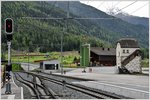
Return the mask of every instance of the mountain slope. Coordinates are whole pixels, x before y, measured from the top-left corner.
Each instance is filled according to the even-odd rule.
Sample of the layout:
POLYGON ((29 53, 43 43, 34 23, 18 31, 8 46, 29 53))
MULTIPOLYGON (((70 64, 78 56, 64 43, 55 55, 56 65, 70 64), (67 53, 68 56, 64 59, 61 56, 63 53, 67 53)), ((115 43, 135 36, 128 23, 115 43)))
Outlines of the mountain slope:
POLYGON ((137 25, 142 25, 146 27, 149 27, 149 19, 145 17, 142 17, 134 16, 127 14, 120 13, 114 16, 120 18, 123 20, 128 22, 129 23, 137 25))
MULTIPOLYGON (((60 43, 62 32, 63 34, 64 33, 64 41, 63 46, 64 44, 64 50, 79 50, 81 40, 83 40, 82 37, 86 35, 87 39, 87 42, 91 43, 91 46, 108 46, 108 44, 115 46, 116 41, 120 38, 123 37, 127 36, 134 37, 138 39, 142 47, 148 47, 148 29, 142 26, 134 25, 128 23, 120 19, 106 20, 75 20, 71 19, 67 22, 64 20, 50 20, 28 19, 21 18, 24 17, 28 16, 39 17, 52 17, 59 18, 57 17, 65 18, 67 13, 66 10, 67 5, 66 7, 67 2, 55 2, 57 3, 51 2, 24 2, 22 1, 18 2, 14 1, 16 2, 9 1, 9 2, 4 1, 1 3, 2 7, 2 25, 4 25, 4 19, 8 17, 14 18, 13 19, 15 23, 15 27, 13 39, 12 48, 16 50, 20 49, 21 50, 28 50, 28 46, 30 51, 34 51, 40 47, 40 51, 44 52, 51 51, 60 51, 60 43), (65 33, 63 32, 63 28, 67 26, 66 25, 67 23, 68 27, 65 33), (52 5, 55 4, 55 6, 52 5)), ((70 16, 79 18, 82 17, 92 17, 115 18, 115 17, 107 15, 107 14, 96 9, 90 6, 85 5, 80 3, 81 2, 70 2, 70 16)), ((4 27, 2 27, 2 44, 6 43, 6 36, 4 33, 4 27)))
MULTIPOLYGON (((107 20, 108 19, 104 20, 94 20, 90 21, 97 27, 100 27, 106 30, 109 30, 111 32, 116 33, 111 36, 116 35, 116 36, 112 39, 115 40, 119 38, 115 38, 117 35, 120 39, 120 37, 127 37, 125 36, 137 38, 139 40, 142 47, 144 47, 142 46, 146 47, 142 44, 146 44, 148 48, 148 27, 145 27, 141 25, 134 25, 122 20, 123 19, 117 18, 119 19, 107 20), (143 41, 144 40, 146 41, 143 41)), ((103 12, 98 10, 98 9, 92 7, 87 5, 85 5, 79 2, 69 2, 70 6, 69 7, 69 11, 75 15, 82 17, 91 17, 89 18, 93 17, 98 18, 98 17, 105 18, 111 18, 114 16, 110 16, 103 12)), ((64 10, 67 11, 67 2, 58 2, 57 1, 56 6, 59 7, 64 10)))
MULTIPOLYGON (((64 27, 66 22, 63 20, 53 20, 25 19, 21 17, 25 17, 27 16, 40 17, 65 17, 66 13, 62 10, 58 8, 56 8, 52 10, 51 9, 53 6, 45 2, 2 2, 2 47, 5 42, 6 44, 6 36, 5 34, 3 24, 4 26, 4 19, 8 17, 11 17, 14 21, 15 26, 13 38, 12 48, 16 50, 21 50, 28 51, 28 47, 29 47, 29 51, 35 51, 35 50, 40 48, 41 53, 42 52, 53 51, 60 51, 61 39, 61 35, 64 34, 64 40, 63 46, 64 44, 64 50, 79 50, 81 40, 85 33, 84 27, 80 24, 75 21, 69 21, 69 26, 67 32, 64 33, 63 30, 64 27), (44 3, 44 7, 42 6, 44 3)), ((99 40, 95 37, 90 35, 86 35, 88 39, 87 40, 94 46, 102 46, 105 42, 106 41, 100 40, 99 40)))

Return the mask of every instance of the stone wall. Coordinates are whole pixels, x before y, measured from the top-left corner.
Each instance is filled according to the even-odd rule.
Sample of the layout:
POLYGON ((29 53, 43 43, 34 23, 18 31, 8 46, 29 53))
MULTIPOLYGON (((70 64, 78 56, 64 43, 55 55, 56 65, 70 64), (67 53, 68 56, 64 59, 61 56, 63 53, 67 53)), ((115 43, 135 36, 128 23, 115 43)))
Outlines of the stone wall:
POLYGON ((128 63, 128 64, 124 67, 128 69, 128 71, 132 72, 130 73, 137 72, 141 73, 142 72, 141 65, 141 57, 140 56, 136 56, 133 60, 128 63))

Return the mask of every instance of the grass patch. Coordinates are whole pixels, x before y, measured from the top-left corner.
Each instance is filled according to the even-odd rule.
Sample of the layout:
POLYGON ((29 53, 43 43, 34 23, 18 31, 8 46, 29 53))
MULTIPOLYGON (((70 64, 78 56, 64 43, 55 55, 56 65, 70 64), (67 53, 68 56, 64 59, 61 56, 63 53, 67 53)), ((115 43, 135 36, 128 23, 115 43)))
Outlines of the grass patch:
POLYGON ((142 59, 141 66, 144 67, 149 67, 149 59, 144 59, 143 61, 142 59))
POLYGON ((77 68, 79 67, 75 64, 63 64, 63 67, 66 68, 77 68))
MULTIPOLYGON (((26 53, 21 53, 17 54, 19 53, 14 53, 13 57, 12 55, 11 57, 11 61, 14 62, 28 62, 28 60, 29 59, 29 64, 30 63, 37 63, 35 62, 40 63, 37 61, 44 60, 51 60, 55 59, 61 61, 61 53, 59 52, 55 52, 41 53, 31 52, 33 53, 29 53, 29 58, 28 57, 28 54, 26 53)), ((64 67, 71 68, 75 68, 77 67, 75 63, 74 65, 74 59, 76 59, 74 58, 79 59, 80 55, 77 53, 75 52, 77 51, 66 51, 68 52, 63 52, 63 63, 64 67)), ((14 70, 18 70, 17 69, 19 65, 14 65, 14 70)), ((7 54, 5 55, 6 57, 7 60, 7 54)))
MULTIPOLYGON (((35 61, 42 60, 49 60, 54 59, 61 60, 60 52, 53 52, 49 53, 42 54, 44 55, 42 56, 35 56, 31 55, 31 57, 29 53, 29 58, 28 55, 23 55, 25 56, 21 55, 23 56, 12 56, 11 58, 12 62, 28 62, 28 58, 29 60, 30 63, 34 63, 35 61)), ((79 58, 79 55, 75 54, 67 54, 63 56, 63 64, 72 64, 74 60, 75 56, 77 58, 79 58)))
MULTIPOLYGON (((20 56, 18 57, 12 57, 12 62, 28 62, 28 56, 20 56)), ((45 56, 29 56, 29 61, 30 63, 38 60, 47 60, 48 58, 43 57, 45 56)))
POLYGON ((12 64, 12 71, 23 71, 23 69, 20 64, 12 64))

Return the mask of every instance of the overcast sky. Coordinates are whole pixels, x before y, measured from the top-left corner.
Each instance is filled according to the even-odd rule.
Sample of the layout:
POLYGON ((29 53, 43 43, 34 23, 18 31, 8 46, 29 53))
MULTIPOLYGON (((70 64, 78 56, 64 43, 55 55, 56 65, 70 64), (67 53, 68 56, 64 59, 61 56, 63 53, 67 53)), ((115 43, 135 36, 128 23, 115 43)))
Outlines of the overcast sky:
POLYGON ((94 7, 105 12, 109 11, 106 9, 109 9, 113 7, 117 8, 122 9, 122 11, 132 15, 143 17, 149 17, 149 1, 140 1, 136 0, 138 1, 79 1, 82 3, 93 6, 94 7))

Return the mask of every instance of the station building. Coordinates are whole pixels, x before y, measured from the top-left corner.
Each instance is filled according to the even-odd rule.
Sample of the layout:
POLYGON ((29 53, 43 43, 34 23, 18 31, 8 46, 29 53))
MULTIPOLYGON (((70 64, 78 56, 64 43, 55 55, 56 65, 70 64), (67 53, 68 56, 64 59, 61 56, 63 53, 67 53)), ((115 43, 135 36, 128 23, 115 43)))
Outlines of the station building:
POLYGON ((41 61, 40 64, 40 71, 45 72, 56 72, 60 70, 60 61, 56 60, 51 60, 49 61, 41 61))
POLYGON ((90 65, 93 66, 115 66, 116 64, 116 49, 114 48, 110 48, 96 47, 91 47, 90 50, 90 65))
POLYGON ((132 38, 123 38, 117 41, 116 54, 116 64, 118 68, 120 73, 132 73, 136 72, 140 73, 142 72, 141 65, 141 53, 140 48, 136 39, 132 38))
POLYGON ((80 61, 82 67, 83 65, 87 67, 90 66, 94 67, 95 66, 116 66, 118 68, 118 72, 121 73, 140 73, 142 72, 141 65, 141 53, 140 48, 136 39, 132 38, 121 38, 121 39, 117 41, 116 46, 116 50, 115 48, 111 48, 95 47, 90 47, 90 45, 82 46, 81 50, 79 50, 83 52, 81 53, 80 51, 80 61), (88 50, 85 50, 86 49, 88 50))

